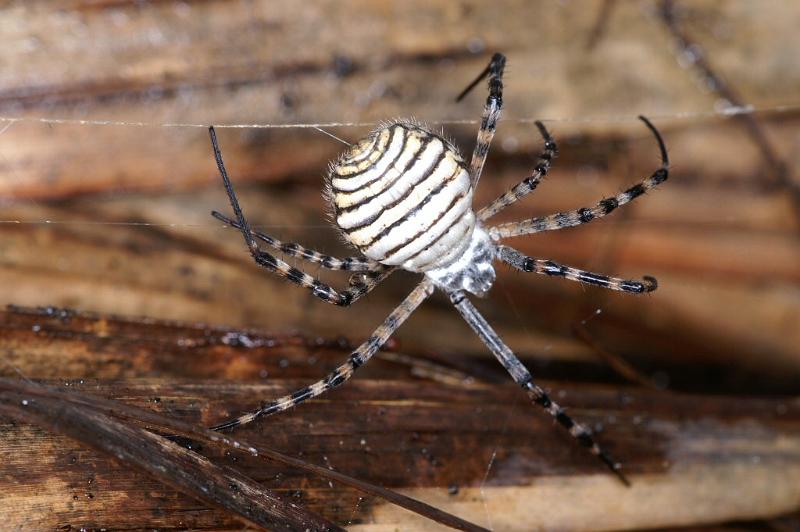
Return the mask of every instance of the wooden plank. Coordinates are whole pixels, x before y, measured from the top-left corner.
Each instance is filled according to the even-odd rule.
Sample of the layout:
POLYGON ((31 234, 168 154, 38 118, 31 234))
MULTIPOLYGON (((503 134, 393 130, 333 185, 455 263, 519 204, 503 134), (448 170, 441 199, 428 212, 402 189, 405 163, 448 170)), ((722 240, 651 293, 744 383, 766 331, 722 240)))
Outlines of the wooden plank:
MULTIPOLYGON (((590 383, 548 383, 556 397, 578 418, 594 428, 600 441, 622 460, 634 486, 626 490, 542 413, 536 411, 506 379, 497 383, 419 380, 392 361, 372 360, 358 378, 323 398, 235 433, 256 447, 270 447, 377 484, 397 489, 476 523, 499 530, 537 528, 639 528, 758 518, 788 512, 800 502, 796 479, 800 471, 800 403, 794 398, 680 394, 590 383)), ((344 345, 292 336, 275 337, 254 331, 237 331, 201 326, 78 314, 57 309, 17 310, 2 313, 1 349, 21 373, 37 379, 82 372, 86 378, 55 380, 72 390, 112 398, 206 426, 316 379, 341 358, 344 345), (226 380, 215 378, 219 363, 227 367, 226 380)), ((5 420, 0 435, 0 453, 4 464, 0 487, 5 516, 17 526, 165 527, 224 528, 235 526, 227 514, 207 508, 59 435, 5 420)), ((357 492, 245 454, 203 451, 214 463, 230 465, 269 488, 338 523, 422 529, 431 526, 357 492)), ((492 377, 492 370, 479 372, 480 378, 492 377)))
MULTIPOLYGON (((176 442, 143 428, 117 420, 109 415, 74 404, 62 397, 48 397, 10 391, 6 388, 0 396, 0 412, 17 421, 29 422, 75 439, 82 444, 98 451, 132 469, 143 472, 172 488, 207 505, 220 508, 237 520, 247 525, 269 530, 345 530, 330 522, 281 498, 245 476, 227 467, 216 465, 204 457, 176 442)), ((18 528, 46 526, 37 512, 32 515, 24 500, 32 498, 23 494, 27 492, 24 488, 4 503, 4 507, 15 515, 18 528), (21 517, 18 513, 19 509, 26 513, 21 517), (21 498, 23 502, 19 504, 16 498, 21 498)), ((64 494, 57 500, 43 503, 57 509, 56 514, 64 513, 64 494)), ((52 469, 47 477, 46 481, 51 482, 58 477, 52 469)), ((34 488, 33 496, 38 504, 41 498, 34 488)), ((86 498, 94 499, 93 493, 88 492, 86 498)), ((81 499, 74 494, 72 501, 81 499)))
MULTIPOLYGON (((514 118, 622 117, 640 112, 659 115, 709 110, 715 102, 675 60, 668 35, 655 13, 637 4, 616 3, 602 39, 589 51, 583 39, 595 24, 600 4, 541 7, 511 0, 500 10, 481 4, 346 2, 333 11, 325 3, 298 10, 255 2, 246 10, 221 2, 78 2, 3 6, 4 58, 11 74, 0 82, 0 114, 146 122, 287 123, 325 121, 373 121, 412 114, 430 122, 477 117, 483 95, 475 94, 458 106, 451 98, 481 67, 490 48, 509 54, 505 114, 475 204, 486 202, 530 172, 540 142, 532 126, 514 118)), ((221 229, 206 213, 226 206, 203 128, 121 127, 19 122, 0 135, 0 197, 17 205, 4 204, 3 221, 66 221, 66 226, 0 225, 0 279, 5 303, 71 306, 100 311, 285 330, 302 329, 314 334, 364 337, 402 296, 408 285, 388 284, 352 310, 334 311, 250 266, 235 233, 221 229), (91 226, 95 222, 177 224, 173 226, 91 226), (62 200, 56 205, 42 203, 42 197, 62 200)), ((672 177, 662 188, 605 220, 588 227, 512 241, 526 252, 591 269, 633 277, 654 273, 662 278, 660 291, 649 298, 608 296, 561 281, 504 274, 493 296, 493 322, 518 351, 561 359, 591 359, 593 353, 567 332, 596 308, 603 311, 591 324, 608 348, 661 369, 683 351, 710 361, 734 360, 762 373, 799 377, 796 350, 800 302, 793 296, 798 274, 797 217, 786 192, 770 187, 759 151, 733 119, 694 117, 658 119, 673 158, 672 177), (510 307, 504 304, 502 289, 527 296, 510 307), (689 349, 676 349, 669 339, 687 339, 689 349)), ((305 243, 341 253, 335 231, 326 230, 320 178, 341 144, 313 129, 219 131, 234 182, 265 181, 282 186, 239 188, 253 222, 305 243)), ((793 99, 796 54, 785 55, 787 33, 800 10, 785 4, 756 9, 746 3, 696 2, 678 7, 681 21, 748 102, 761 107, 793 99)), ((535 195, 503 215, 504 221, 587 205, 640 179, 657 163, 652 139, 639 122, 549 122, 561 147, 561 158, 535 195)), ((400 336, 409 350, 484 353, 451 311, 427 305, 400 336)), ((790 168, 800 165, 794 143, 797 112, 758 115, 790 168)), ((475 124, 445 126, 467 152, 475 137, 475 124)), ((335 133, 351 141, 370 127, 338 128, 335 133)))
MULTIPOLYGON (((671 360, 700 356, 726 365, 732 359, 754 371, 791 378, 800 374, 797 358, 798 330, 788 325, 800 318, 800 300, 792 295, 800 273, 800 247, 792 231, 773 215, 767 223, 761 212, 788 206, 773 195, 765 195, 764 204, 737 221, 712 225, 712 219, 725 216, 725 204, 705 196, 712 204, 705 215, 680 224, 667 222, 661 196, 680 203, 682 193, 668 190, 669 181, 664 189, 630 207, 633 218, 599 221, 589 226, 508 241, 524 252, 595 271, 635 278, 647 273, 661 279, 659 291, 647 297, 603 293, 598 289, 579 287, 568 281, 516 274, 499 265, 500 281, 484 308, 510 344, 523 353, 570 359, 592 359, 591 351, 571 337, 570 327, 599 308, 603 311, 590 322, 597 334, 608 338, 608 347, 668 369, 671 360), (514 307, 504 306, 504 289, 518 295, 514 307), (674 347, 676 337, 688 342, 683 350, 674 347), (644 341, 652 347, 645 351, 636 347, 644 341)), ((399 276, 350 309, 332 309, 303 291, 253 266, 236 234, 208 220, 211 208, 225 208, 221 190, 214 189, 201 193, 173 194, 168 209, 145 198, 107 200, 99 207, 93 199, 62 208, 35 207, 28 210, 34 218, 82 222, 72 225, 3 225, 3 254, 0 270, 5 302, 76 307, 123 314, 224 323, 234 326, 265 326, 276 332, 298 329, 325 336, 345 335, 353 339, 364 338, 408 291, 411 281, 399 276), (92 225, 100 221, 139 220, 157 224, 180 223, 187 227, 92 225)), ((309 191, 316 206, 300 209, 287 201, 303 194, 303 189, 288 194, 260 192, 252 188, 241 188, 242 199, 257 226, 268 225, 279 237, 299 241, 327 252, 348 254, 333 229, 326 229, 317 192, 309 191)), ((434 298, 397 334, 410 351, 485 353, 453 311, 436 304, 434 298), (429 335, 431 326, 441 334, 429 335)), ((589 203, 559 199, 543 208, 531 197, 537 214, 589 203)), ((323 280, 342 286, 347 276, 318 272, 323 280)), ((730 202, 747 202, 748 195, 731 195, 730 202)), ((556 177, 542 186, 557 186, 556 177)), ((515 215, 526 215, 524 206, 515 215)), ((566 186, 559 191, 568 197, 566 186)))
MULTIPOLYGON (((800 501, 796 480, 800 470, 800 406, 794 401, 702 397, 564 386, 563 400, 577 417, 603 429, 600 438, 618 456, 623 457, 634 488, 622 488, 545 418, 514 399, 519 391, 507 386, 459 386, 359 379, 323 400, 306 405, 285 416, 240 432, 254 446, 266 445, 289 451, 307 460, 405 492, 472 521, 501 530, 536 528, 638 528, 764 517, 791 511, 800 501)), ((204 508, 64 439, 27 426, 4 425, 0 442, 5 465, 3 492, 15 495, 3 503, 5 516, 18 526, 146 526, 214 528, 232 526, 224 514, 204 508)), ((83 382, 78 389, 156 408, 168 414, 209 423, 252 404, 253 398, 274 396, 302 382, 289 380, 265 385, 219 385, 197 382, 83 382)), ((282 495, 294 495, 303 505, 343 524, 366 523, 424 529, 424 525, 371 499, 360 503, 357 493, 243 456, 230 455, 216 460, 234 466, 282 495)))

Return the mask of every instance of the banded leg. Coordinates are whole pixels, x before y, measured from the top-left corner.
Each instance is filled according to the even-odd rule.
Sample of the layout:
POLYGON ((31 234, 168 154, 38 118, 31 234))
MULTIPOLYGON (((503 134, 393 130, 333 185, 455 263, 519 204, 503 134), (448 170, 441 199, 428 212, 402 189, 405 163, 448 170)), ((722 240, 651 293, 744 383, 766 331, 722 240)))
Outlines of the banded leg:
MULTIPOLYGON (((384 266, 377 262, 364 257, 356 257, 336 258, 305 247, 296 243, 286 243, 264 233, 250 229, 251 236, 265 243, 269 246, 290 256, 299 258, 320 265, 326 269, 363 272, 380 269, 384 266)), ((212 216, 228 225, 241 230, 242 226, 236 221, 216 211, 211 211, 212 216)))
POLYGON ((500 245, 498 249, 498 258, 502 261, 521 271, 560 277, 613 290, 636 293, 645 293, 654 291, 657 287, 657 280, 650 276, 644 276, 642 281, 629 280, 607 276, 559 264, 549 260, 529 257, 508 246, 500 245))
POLYGON ((591 208, 584 208, 526 220, 498 225, 489 229, 490 235, 494 240, 575 226, 589 222, 607 215, 620 206, 630 202, 668 179, 669 161, 666 148, 662 138, 656 128, 644 116, 638 117, 643 121, 655 136, 661 152, 662 166, 651 175, 640 183, 615 196, 603 199, 591 208))
POLYGON ((351 378, 355 371, 373 356, 412 313, 434 290, 433 284, 427 279, 421 282, 406 298, 384 321, 366 341, 353 351, 347 360, 322 380, 265 404, 257 410, 212 427, 211 430, 222 430, 231 429, 251 422, 258 418, 286 410, 302 402, 320 395, 342 384, 351 378))
POLYGON ((327 302, 341 306, 348 306, 370 291, 381 281, 391 274, 394 269, 381 266, 364 274, 359 278, 351 280, 351 286, 345 290, 339 291, 294 267, 282 260, 260 249, 244 216, 224 165, 214 129, 210 127, 209 131, 217 165, 232 207, 237 219, 237 226, 240 230, 253 258, 257 264, 301 286, 310 290, 313 295, 327 302))
POLYGON ((489 75, 489 93, 484 108, 475 148, 474 149, 469 170, 473 190, 478 182, 496 129, 496 125, 500 115, 503 103, 502 98, 503 85, 502 80, 506 59, 503 54, 495 53, 486 69, 457 97, 455 101, 459 101, 467 94, 483 79, 489 75))
POLYGON ((568 416, 562 408, 551 399, 545 391, 534 382, 531 374, 468 300, 461 291, 449 293, 452 302, 464 319, 498 359, 515 381, 519 385, 524 389, 532 401, 543 408, 583 446, 589 449, 592 454, 596 455, 622 483, 629 487, 630 483, 620 470, 621 465, 613 460, 594 440, 589 429, 578 423, 568 416))
POLYGON ((536 120, 535 124, 544 140, 544 149, 539 156, 538 161, 531 176, 528 176, 510 190, 497 198, 478 212, 478 217, 482 222, 488 219, 535 190, 541 180, 548 172, 551 166, 553 160, 558 154, 558 149, 554 140, 542 123, 536 120))

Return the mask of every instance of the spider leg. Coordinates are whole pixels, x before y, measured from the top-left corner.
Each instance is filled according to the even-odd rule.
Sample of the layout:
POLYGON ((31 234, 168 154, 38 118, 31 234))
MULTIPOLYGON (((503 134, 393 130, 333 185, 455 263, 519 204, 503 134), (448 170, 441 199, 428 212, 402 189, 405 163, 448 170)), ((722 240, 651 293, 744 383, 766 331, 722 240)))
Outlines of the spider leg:
POLYGON ((543 408, 583 446, 589 449, 591 453, 597 456, 627 487, 631 484, 620 471, 621 465, 614 461, 611 456, 600 447, 594 440, 589 429, 578 423, 568 416, 562 408, 551 399, 545 391, 534 382, 531 374, 468 300, 461 291, 456 291, 449 294, 451 301, 464 319, 498 359, 515 381, 519 385, 525 390, 532 401, 543 408))
POLYGON ((489 75, 489 93, 484 108, 476 144, 473 153, 469 170, 473 190, 478 182, 496 129, 496 125, 500 115, 503 103, 502 98, 503 85, 502 80, 506 59, 503 54, 495 53, 489 64, 479 76, 457 97, 455 101, 459 101, 467 94, 483 79, 489 75))
POLYGON ((361 279, 354 280, 349 288, 339 291, 294 267, 282 260, 260 249, 242 211, 224 165, 214 129, 210 127, 209 131, 217 165, 232 207, 237 219, 237 226, 240 230, 253 258, 257 264, 296 284, 310 290, 313 295, 327 302, 341 306, 348 306, 370 291, 380 282, 393 272, 393 268, 388 268, 381 265, 365 273, 361 279))
MULTIPOLYGON (((383 266, 379 263, 363 257, 353 257, 339 258, 330 256, 295 243, 289 243, 283 242, 272 236, 251 229, 250 234, 255 238, 265 243, 269 246, 284 253, 289 256, 300 258, 309 262, 317 264, 329 270, 338 270, 364 272, 378 269, 383 266)), ((241 230, 242 226, 236 221, 216 211, 211 211, 212 216, 228 225, 241 230)))
POLYGON ((497 256, 500 260, 521 271, 560 277, 613 290, 637 293, 653 292, 657 287, 657 282, 655 278, 650 276, 644 276, 642 281, 629 280, 607 276, 559 264, 549 260, 529 257, 508 246, 499 245, 497 256))
POLYGON ((544 140, 544 149, 540 154, 536 165, 533 174, 524 179, 507 192, 503 194, 486 206, 481 209, 477 214, 479 220, 484 221, 495 215, 510 205, 523 198, 530 193, 537 187, 541 180, 548 172, 551 166, 553 160, 558 154, 558 149, 556 143, 545 127, 540 121, 536 121, 535 124, 544 140))
POLYGON ((347 360, 322 380, 265 404, 257 410, 217 425, 210 430, 222 430, 231 429, 251 422, 258 418, 286 410, 302 402, 320 395, 342 384, 351 378, 355 371, 369 360, 413 312, 434 290, 433 284, 427 279, 421 282, 390 314, 368 339, 352 352, 347 360))
POLYGON ((630 202, 666 180, 668 176, 669 162, 666 147, 660 134, 650 121, 641 115, 640 118, 653 133, 658 143, 661 153, 662 165, 649 177, 618 195, 601 200, 593 208, 583 208, 572 211, 558 213, 552 215, 503 224, 490 228, 489 233, 494 240, 575 226, 589 222, 607 215, 620 206, 630 202))

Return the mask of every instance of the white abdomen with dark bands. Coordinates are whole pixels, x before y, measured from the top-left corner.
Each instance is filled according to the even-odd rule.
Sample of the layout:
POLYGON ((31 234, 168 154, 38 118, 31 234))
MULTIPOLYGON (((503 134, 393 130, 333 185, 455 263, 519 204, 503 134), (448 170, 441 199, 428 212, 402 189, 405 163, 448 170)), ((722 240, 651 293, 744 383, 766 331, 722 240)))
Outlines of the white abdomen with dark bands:
POLYGON ((472 192, 469 174, 459 153, 449 142, 413 123, 396 122, 377 130, 351 148, 331 168, 328 185, 336 222, 347 240, 352 243, 367 257, 387 265, 398 266, 411 271, 422 272, 442 267, 458 259, 469 245, 477 221, 471 208, 472 192))

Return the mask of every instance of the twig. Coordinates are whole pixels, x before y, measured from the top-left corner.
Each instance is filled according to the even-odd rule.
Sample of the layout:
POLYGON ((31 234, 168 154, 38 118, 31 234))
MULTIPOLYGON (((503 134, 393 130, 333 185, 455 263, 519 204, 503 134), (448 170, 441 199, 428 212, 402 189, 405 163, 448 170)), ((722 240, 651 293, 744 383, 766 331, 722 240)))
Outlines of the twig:
POLYGON ((588 346, 598 355, 617 373, 629 381, 639 384, 650 389, 663 390, 655 381, 644 375, 626 361, 619 356, 603 348, 593 337, 583 323, 578 322, 572 324, 572 330, 574 334, 588 346))
MULTIPOLYGON (((735 89, 718 75, 700 46, 689 37, 678 25, 675 15, 675 5, 673 0, 662 0, 659 14, 662 21, 675 40, 681 54, 699 71, 707 87, 727 102, 732 108, 742 108, 746 105, 735 89)), ((743 126, 760 151, 773 176, 775 183, 789 192, 796 213, 800 223, 800 184, 794 182, 788 166, 779 156, 761 123, 750 113, 736 113, 734 116, 743 126)))
MULTIPOLYGON (((0 397, 7 393, 20 397, 36 397, 79 406, 101 412, 106 416, 134 421, 163 429, 176 434, 194 438, 216 445, 234 449, 281 463, 360 490, 371 495, 377 496, 422 516, 455 529, 478 532, 487 532, 483 528, 419 501, 384 488, 379 487, 332 470, 297 459, 271 449, 257 449, 241 440, 178 420, 167 417, 155 412, 84 393, 78 393, 50 386, 31 384, 9 379, 0 379, 0 397)), ((92 436, 90 432, 83 436, 90 440, 92 436)))
POLYGON ((287 503, 271 491, 260 486, 256 482, 228 467, 215 465, 206 458, 154 433, 134 425, 125 424, 97 410, 65 399, 64 394, 31 394, 29 384, 16 387, 7 381, 0 391, 0 412, 22 421, 36 424, 42 427, 68 436, 119 460, 194 498, 233 513, 250 525, 269 530, 344 530, 333 523, 297 505, 287 503))
POLYGON ((591 51, 603 37, 609 21, 616 0, 604 0, 601 6, 596 19, 589 33, 585 44, 585 48, 587 51, 591 51))

